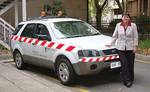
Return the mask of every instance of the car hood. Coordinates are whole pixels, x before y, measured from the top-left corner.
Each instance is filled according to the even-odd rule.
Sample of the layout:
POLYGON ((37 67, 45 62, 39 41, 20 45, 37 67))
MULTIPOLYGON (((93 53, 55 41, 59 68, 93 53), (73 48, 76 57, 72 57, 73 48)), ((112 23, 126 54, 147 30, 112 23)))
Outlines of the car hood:
POLYGON ((87 36, 81 37, 71 38, 61 39, 59 40, 61 43, 68 44, 68 43, 75 46, 80 47, 82 49, 98 49, 96 50, 110 49, 104 45, 106 45, 110 44, 112 38, 108 36, 104 35, 96 35, 94 36, 87 36))

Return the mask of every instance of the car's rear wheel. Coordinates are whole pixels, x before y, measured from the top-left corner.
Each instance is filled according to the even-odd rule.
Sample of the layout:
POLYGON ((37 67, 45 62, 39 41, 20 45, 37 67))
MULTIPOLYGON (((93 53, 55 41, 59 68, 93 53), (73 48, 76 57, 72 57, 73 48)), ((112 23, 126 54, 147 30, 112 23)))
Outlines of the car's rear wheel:
POLYGON ((62 84, 67 85, 72 83, 75 77, 75 72, 74 74, 73 68, 69 62, 69 60, 64 58, 62 58, 58 60, 56 72, 57 72, 57 75, 60 80, 62 84))
POLYGON ((22 57, 21 53, 18 51, 17 50, 14 54, 14 60, 17 68, 20 69, 24 69, 25 68, 25 64, 22 57))

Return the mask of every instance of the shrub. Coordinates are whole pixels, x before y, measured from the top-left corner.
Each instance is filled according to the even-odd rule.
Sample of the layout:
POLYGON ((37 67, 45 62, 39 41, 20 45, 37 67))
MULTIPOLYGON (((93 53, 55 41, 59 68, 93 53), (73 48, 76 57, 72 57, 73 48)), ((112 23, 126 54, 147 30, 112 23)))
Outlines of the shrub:
POLYGON ((144 49, 149 49, 150 47, 150 39, 145 39, 147 40, 140 40, 139 43, 139 48, 144 49))
POLYGON ((6 48, 0 44, 0 50, 7 50, 7 48, 6 48))

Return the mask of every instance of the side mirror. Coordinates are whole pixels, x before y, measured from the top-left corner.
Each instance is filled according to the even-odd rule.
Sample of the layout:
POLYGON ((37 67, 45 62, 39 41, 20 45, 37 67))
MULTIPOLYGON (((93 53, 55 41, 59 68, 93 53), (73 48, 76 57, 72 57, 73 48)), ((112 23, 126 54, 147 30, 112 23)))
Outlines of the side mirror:
POLYGON ((51 40, 50 36, 44 35, 37 35, 37 38, 40 40, 46 40, 51 41, 51 40))

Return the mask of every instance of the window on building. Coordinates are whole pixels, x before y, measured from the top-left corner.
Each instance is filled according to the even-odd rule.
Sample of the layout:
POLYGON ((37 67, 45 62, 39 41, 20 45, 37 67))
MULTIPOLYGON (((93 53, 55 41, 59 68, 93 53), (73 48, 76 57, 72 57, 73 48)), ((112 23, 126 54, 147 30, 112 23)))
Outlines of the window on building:
POLYGON ((142 1, 144 0, 140 0, 140 12, 142 12, 142 1))
POLYGON ((143 11, 146 15, 147 14, 148 8, 148 0, 143 0, 143 11))

